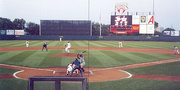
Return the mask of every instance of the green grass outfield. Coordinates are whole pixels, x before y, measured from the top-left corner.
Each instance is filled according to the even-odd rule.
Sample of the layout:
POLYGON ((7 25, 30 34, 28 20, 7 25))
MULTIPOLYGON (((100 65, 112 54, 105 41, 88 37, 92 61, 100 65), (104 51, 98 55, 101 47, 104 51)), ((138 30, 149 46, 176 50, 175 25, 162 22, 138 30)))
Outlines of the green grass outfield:
MULTIPOLYGON (((137 41, 121 41, 123 42, 123 46, 125 47, 132 48, 151 48, 168 49, 173 49, 174 44, 175 45, 179 47, 180 47, 180 42, 149 42, 139 41, 141 42, 137 41)), ((72 47, 89 47, 87 46, 92 47, 118 47, 118 42, 120 41, 70 41, 70 42, 72 45, 72 47)), ((59 46, 64 47, 65 43, 67 43, 67 41, 61 41, 63 42, 55 41, 49 41, 43 40, 45 41, 40 41, 36 40, 38 41, 29 41, 30 45, 30 47, 42 47, 42 46, 44 42, 48 42, 48 46, 51 47, 57 47, 59 46)), ((11 40, 13 41, 0 41, 0 47, 25 47, 25 41, 15 41, 11 40)))
MULTIPOLYGON (((180 58, 180 56, 167 55, 163 54, 145 53, 126 52, 116 51, 106 51, 90 50, 89 53, 89 57, 85 57, 86 62, 89 67, 100 67, 100 68, 120 66, 125 65, 138 63, 156 61, 161 60, 165 60, 175 58, 180 58)), ((43 52, 40 50, 30 50, 28 51, 0 51, 0 63, 4 64, 8 64, 21 66, 34 67, 54 67, 67 66, 72 60, 73 62, 73 58, 54 57, 50 55, 61 53, 64 53, 64 50, 50 50, 47 52, 43 52)), ((133 79, 129 78, 131 79, 126 79, 118 80, 114 81, 104 82, 89 83, 89 90, 176 90, 180 89, 180 82, 167 81, 153 80, 137 79, 133 79)), ((153 68, 151 67, 146 67, 129 70, 126 70, 131 73, 136 74, 140 73, 147 74, 155 74, 152 72, 158 72, 162 74, 160 75, 169 75, 168 72, 173 74, 175 75, 179 75, 179 71, 177 69, 173 72, 169 72, 169 70, 171 70, 175 68, 179 68, 179 63, 173 63, 174 65, 168 64, 158 65, 159 66, 153 68), (172 68, 168 67, 169 68, 166 72, 166 70, 161 70, 166 66, 171 66, 172 68), (175 65, 177 67, 172 67, 175 65), (161 71, 163 72, 159 72, 159 70, 161 71)), ((123 47, 134 48, 148 48, 169 49, 173 49, 174 44, 175 45, 179 47, 180 47, 180 43, 178 42, 142 42, 130 41, 127 41, 123 42, 123 47)), ((0 90, 27 90, 27 82, 26 80, 14 79, 0 79, 0 90), (11 87, 7 86, 11 85, 11 87)), ((72 47, 118 47, 118 41, 70 41, 72 47)), ((25 41, 0 41, 0 47, 25 47, 25 41)), ((45 82, 47 83, 37 83, 37 85, 45 86, 47 87, 42 87, 36 86, 37 90, 53 90, 54 86, 53 87, 53 83, 45 82)), ((75 90, 79 90, 80 88, 81 87, 76 87, 76 89, 74 89, 74 86, 78 86, 82 84, 75 83, 71 84, 67 83, 63 83, 62 85, 63 90, 71 90, 71 89, 75 90)), ((46 41, 47 42, 49 47, 64 47, 64 46, 67 41, 60 42, 58 41, 46 41)), ((45 41, 30 41, 30 47, 42 47, 42 46, 45 41)), ((4 72, 0 74, 2 74, 12 72, 11 70, 9 71, 5 71, 4 68, 0 68, 0 71, 4 72)), ((84 50, 71 50, 72 53, 78 53, 80 52, 84 50)))

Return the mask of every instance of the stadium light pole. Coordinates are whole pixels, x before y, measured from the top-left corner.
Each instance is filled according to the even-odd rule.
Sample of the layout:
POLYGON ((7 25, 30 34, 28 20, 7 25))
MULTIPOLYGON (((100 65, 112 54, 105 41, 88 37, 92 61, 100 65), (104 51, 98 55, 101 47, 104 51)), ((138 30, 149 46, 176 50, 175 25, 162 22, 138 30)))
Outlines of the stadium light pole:
POLYGON ((155 5, 154 0, 153 1, 153 11, 154 23, 154 33, 155 31, 155 11, 154 8, 155 7, 154 3, 155 5))
POLYGON ((39 35, 41 36, 41 21, 40 19, 39 31, 39 35))
MULTIPOLYGON (((90 0, 88 0, 88 21, 90 21, 90 4, 90 0)), ((88 42, 88 72, 89 72, 89 62, 90 64, 89 59, 89 39, 88 42)), ((91 32, 92 34, 92 29, 91 26, 92 28, 92 23, 90 22, 90 36, 92 36, 91 32)), ((88 77, 89 77, 89 73, 88 73, 88 77)), ((87 79, 88 81, 90 80, 88 79, 87 79)), ((88 86, 89 88, 89 85, 88 86)))
MULTIPOLYGON (((90 21, 90 0, 88 0, 88 21, 90 21)), ((90 36, 92 36, 92 23, 91 21, 90 28, 90 36)))
POLYGON ((90 0, 88 0, 88 20, 90 20, 90 0))
MULTIPOLYGON (((90 36, 92 36, 92 22, 90 20, 90 0, 88 0, 88 21, 90 21, 90 36)), ((90 64, 89 60, 90 62, 90 52, 89 48, 90 44, 88 39, 88 72, 91 70, 89 68, 89 62, 90 64)), ((88 90, 89 88, 89 83, 88 82, 87 86, 88 90)), ((87 81, 89 82, 89 77, 88 79, 87 77, 87 81)), ((89 72, 88 74, 88 78, 89 76, 89 72)))
POLYGON ((100 37, 101 35, 101 30, 102 32, 101 27, 101 22, 100 25, 100 37))
POLYGON ((153 16, 154 14, 154 0, 153 1, 153 16))
POLYGON ((101 35, 102 32, 101 31, 102 31, 101 26, 101 9, 100 11, 100 17, 99 15, 100 22, 100 37, 101 35))

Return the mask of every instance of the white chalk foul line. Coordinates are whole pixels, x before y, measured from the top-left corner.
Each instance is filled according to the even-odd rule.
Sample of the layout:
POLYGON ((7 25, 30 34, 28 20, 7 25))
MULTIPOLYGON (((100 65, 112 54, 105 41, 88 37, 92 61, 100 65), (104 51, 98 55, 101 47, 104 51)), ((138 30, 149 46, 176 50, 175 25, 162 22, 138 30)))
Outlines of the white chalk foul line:
POLYGON ((0 66, 5 66, 17 68, 26 69, 38 70, 51 71, 53 72, 55 70, 45 69, 33 68, 28 67, 24 67, 12 65, 0 64, 0 66))
MULTIPOLYGON (((123 67, 126 67, 140 65, 145 65, 151 63, 155 63, 155 66, 157 64, 161 64, 175 62, 180 61, 179 57, 178 59, 172 60, 168 60, 158 61, 152 62, 142 63, 138 64, 128 65, 117 67, 107 68, 101 69, 97 69, 95 70, 89 71, 91 75, 92 74, 94 73, 91 71, 99 71, 104 70, 115 69, 119 69, 123 67)), ((27 69, 40 70, 49 71, 53 72, 53 74, 57 72, 54 70, 45 69, 31 68, 27 67, 23 67, 12 65, 0 64, 0 66, 6 66, 20 68, 27 69)), ((21 71, 16 72, 13 74, 15 78, 20 78, 15 75, 22 72, 25 70, 21 70, 21 71)), ((125 71, 123 71, 129 74, 129 77, 127 78, 131 78, 132 76, 133 75, 129 73, 125 71)))
MULTIPOLYGON (((92 71, 98 71, 107 70, 114 69, 118 69, 120 67, 113 67, 111 68, 107 68, 94 70, 92 71)), ((121 70, 117 70, 128 74, 129 76, 125 78, 131 78, 133 75, 130 73, 126 71, 119 69, 121 70)))
MULTIPOLYGON (((54 74, 59 72, 62 73, 59 71, 47 69, 40 69, 36 68, 24 67, 12 65, 0 64, 0 66, 7 66, 7 69, 9 67, 17 69, 27 69, 36 70, 49 71, 53 73, 54 74)), ((18 79, 24 79, 22 78, 17 76, 18 73, 21 73, 25 71, 23 70, 19 70, 21 71, 18 71, 14 73, 13 74, 14 77, 18 79)), ((92 75, 93 75, 93 73, 90 69, 89 73, 92 75)))
POLYGON ((92 76, 93 74, 93 73, 90 69, 89 71, 92 76))
MULTIPOLYGON (((34 68, 24 67, 12 65, 0 64, 0 66, 9 66, 6 68, 11 67, 15 68, 18 69, 16 68, 26 69, 39 70, 45 71, 49 71, 54 73, 56 71, 54 70, 46 69, 42 69, 34 68)), ((24 72, 24 70, 19 70, 21 71, 18 71, 14 73, 13 74, 14 77, 18 79, 24 79, 19 77, 18 78, 17 74, 20 73, 24 72)))
POLYGON ((119 71, 127 73, 129 76, 126 78, 131 78, 133 75, 132 74, 128 72, 123 70, 119 70, 119 71))
POLYGON ((14 73, 13 72, 13 76, 18 79, 24 79, 19 77, 15 74, 17 74, 25 71, 23 70, 19 71, 18 71, 14 73))

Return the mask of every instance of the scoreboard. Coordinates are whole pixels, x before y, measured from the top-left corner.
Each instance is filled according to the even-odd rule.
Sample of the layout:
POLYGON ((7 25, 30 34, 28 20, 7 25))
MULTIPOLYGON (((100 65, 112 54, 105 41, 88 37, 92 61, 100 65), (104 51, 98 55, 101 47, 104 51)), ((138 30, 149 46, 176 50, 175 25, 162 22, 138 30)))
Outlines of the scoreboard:
POLYGON ((41 31, 41 35, 52 35, 67 36, 65 35, 71 36, 75 36, 84 35, 82 36, 90 35, 91 21, 85 20, 41 20, 40 23, 41 31))
POLYGON ((122 26, 132 26, 132 16, 128 16, 122 15, 124 16, 111 16, 111 25, 122 26))
POLYGON ((117 34, 127 34, 127 30, 128 32, 132 27, 132 16, 124 15, 117 15, 119 16, 113 15, 115 16, 111 16, 111 30, 110 28, 111 32, 113 32, 117 34))
POLYGON ((111 17, 111 21, 110 32, 112 32, 116 34, 130 34, 134 33, 143 34, 154 34, 154 16, 150 15, 145 16, 135 15, 112 15, 111 17))

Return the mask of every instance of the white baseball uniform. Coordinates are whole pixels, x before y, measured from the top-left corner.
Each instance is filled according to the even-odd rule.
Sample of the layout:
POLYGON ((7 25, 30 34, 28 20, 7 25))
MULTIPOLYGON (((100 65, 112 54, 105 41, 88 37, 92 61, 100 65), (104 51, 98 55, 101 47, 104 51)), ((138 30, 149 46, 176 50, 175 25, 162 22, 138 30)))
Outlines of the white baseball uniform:
POLYGON ((85 61, 83 57, 79 57, 80 61, 81 68, 83 68, 85 65, 85 61))
MULTIPOLYGON (((70 74, 75 65, 69 64, 67 68, 67 74, 66 72, 67 76, 69 72, 70 74)), ((76 73, 78 74, 78 69, 76 69, 76 73)))
POLYGON ((69 42, 66 44, 67 46, 65 49, 66 52, 69 53, 70 53, 70 50, 69 49, 71 48, 71 44, 69 42))
POLYGON ((122 47, 123 47, 122 42, 119 42, 119 48, 122 47))
POLYGON ((179 50, 177 46, 175 46, 174 49, 174 54, 178 54, 179 56, 179 50))
POLYGON ((29 47, 29 41, 26 41, 26 47, 29 47))

